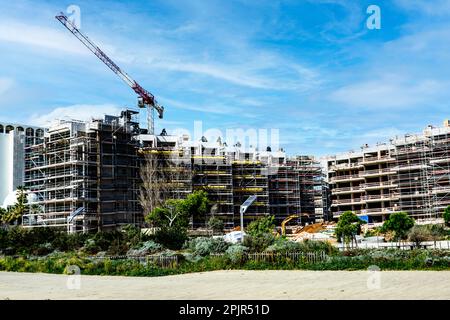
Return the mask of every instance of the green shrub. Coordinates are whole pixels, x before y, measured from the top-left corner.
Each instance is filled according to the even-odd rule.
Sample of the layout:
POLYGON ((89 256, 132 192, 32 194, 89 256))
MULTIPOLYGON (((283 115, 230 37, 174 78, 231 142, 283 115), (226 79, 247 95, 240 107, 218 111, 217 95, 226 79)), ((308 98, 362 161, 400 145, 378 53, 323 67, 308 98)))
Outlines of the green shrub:
POLYGON ((265 250, 275 242, 275 237, 273 234, 269 233, 263 233, 256 236, 248 235, 244 237, 244 240, 243 245, 247 247, 248 247, 249 251, 252 252, 261 252, 265 250))
POLYGON ((185 243, 184 247, 188 249, 196 255, 202 256, 206 256, 211 254, 224 253, 228 249, 229 245, 223 238, 217 238, 197 237, 199 238, 194 238, 185 243))
POLYGON ((136 249, 130 249, 127 253, 127 255, 132 256, 142 256, 150 254, 153 254, 162 250, 163 248, 160 244, 155 242, 151 240, 150 240, 141 244, 141 246, 136 249))
POLYGON ((208 227, 213 230, 214 233, 219 233, 223 232, 224 226, 223 220, 217 217, 212 216, 208 221, 208 227))
POLYGON ((307 239, 302 242, 300 242, 300 251, 323 251, 327 254, 330 255, 337 254, 339 251, 337 247, 333 246, 330 242, 326 241, 322 241, 310 240, 307 239))
POLYGON ((299 242, 290 241, 283 238, 279 238, 271 245, 267 247, 265 251, 267 252, 282 253, 292 252, 296 252, 300 251, 301 245, 299 242))
POLYGON ((187 232, 185 228, 179 227, 163 227, 155 233, 155 241, 159 243, 165 247, 174 250, 180 250, 187 239, 187 232))
POLYGON ((125 255, 129 249, 128 245, 122 240, 118 239, 114 239, 108 249, 107 252, 108 255, 125 255))
POLYGON ((239 264, 243 263, 245 259, 245 255, 248 250, 248 248, 242 245, 237 244, 239 245, 233 245, 228 248, 225 253, 227 257, 228 257, 232 264, 239 264))
POLYGON ((268 233, 270 234, 274 231, 275 227, 275 222, 274 224, 275 219, 274 216, 266 216, 253 221, 248 225, 246 230, 247 234, 254 237, 258 237, 268 233))
POLYGON ((97 244, 94 239, 87 239, 85 242, 83 247, 82 250, 83 251, 90 254, 95 254, 100 251, 101 251, 101 247, 97 245, 97 244))

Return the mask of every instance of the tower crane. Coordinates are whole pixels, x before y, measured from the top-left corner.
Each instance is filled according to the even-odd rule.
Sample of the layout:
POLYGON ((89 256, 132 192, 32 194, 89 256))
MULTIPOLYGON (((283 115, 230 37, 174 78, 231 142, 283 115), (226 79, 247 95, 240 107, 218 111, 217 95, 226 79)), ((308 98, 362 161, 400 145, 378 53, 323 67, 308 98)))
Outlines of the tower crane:
POLYGON ((149 134, 154 134, 154 110, 158 111, 159 118, 163 119, 164 107, 157 102, 153 94, 150 93, 141 86, 116 64, 94 43, 76 27, 76 25, 71 21, 68 18, 63 12, 54 17, 61 22, 69 31, 93 53, 108 67, 115 73, 129 86, 133 89, 138 96, 138 108, 147 108, 147 112, 148 128, 149 134))

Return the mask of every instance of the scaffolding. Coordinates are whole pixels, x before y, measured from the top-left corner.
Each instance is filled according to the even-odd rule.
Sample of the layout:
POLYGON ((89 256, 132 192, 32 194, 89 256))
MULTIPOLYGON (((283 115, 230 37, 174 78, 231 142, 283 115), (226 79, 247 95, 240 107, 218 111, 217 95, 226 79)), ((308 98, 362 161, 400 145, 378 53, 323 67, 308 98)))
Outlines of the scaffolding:
POLYGON ((432 155, 430 162, 430 171, 429 169, 431 186, 431 202, 433 207, 432 214, 436 217, 441 216, 446 207, 450 205, 450 130, 439 130, 435 134, 431 135, 432 155))
POLYGON ((270 214, 274 216, 278 225, 280 225, 283 220, 292 215, 298 215, 300 219, 301 209, 300 184, 298 171, 295 165, 286 164, 270 168, 269 170, 269 202, 270 214))
POLYGON ((136 113, 128 109, 119 117, 106 116, 104 120, 94 120, 90 122, 73 121, 61 121, 46 132, 42 140, 32 146, 26 156, 26 187, 36 195, 36 204, 41 208, 39 212, 24 216, 23 226, 28 227, 49 226, 63 228, 68 227, 68 217, 82 207, 84 213, 71 221, 70 231, 84 231, 109 229, 128 224, 139 225, 142 220, 136 194, 137 189, 138 169, 136 147, 132 137, 139 126, 132 116, 136 113))
POLYGON ((380 222, 386 219, 390 213, 404 211, 416 219, 436 219, 441 217, 443 211, 450 203, 450 127, 448 123, 444 127, 438 128, 429 125, 422 134, 408 135, 391 139, 389 145, 381 144, 374 148, 364 147, 360 153, 349 153, 328 158, 328 176, 332 189, 332 206, 333 216, 337 217, 345 211, 350 210, 360 215, 370 215, 372 222, 380 222))
POLYGON ((413 217, 418 219, 431 218, 432 204, 429 190, 431 180, 429 174, 429 162, 432 151, 429 138, 423 135, 409 135, 395 141, 395 155, 396 161, 394 170, 397 171, 396 179, 394 183, 398 186, 396 192, 399 198, 398 202, 399 210, 407 212, 413 217))
POLYGON ((248 208, 244 215, 244 224, 248 224, 253 221, 269 214, 268 169, 260 160, 253 159, 254 154, 247 152, 239 152, 232 162, 233 186, 234 220, 236 226, 240 224, 240 207, 250 196, 255 195, 257 198, 255 202, 248 208))

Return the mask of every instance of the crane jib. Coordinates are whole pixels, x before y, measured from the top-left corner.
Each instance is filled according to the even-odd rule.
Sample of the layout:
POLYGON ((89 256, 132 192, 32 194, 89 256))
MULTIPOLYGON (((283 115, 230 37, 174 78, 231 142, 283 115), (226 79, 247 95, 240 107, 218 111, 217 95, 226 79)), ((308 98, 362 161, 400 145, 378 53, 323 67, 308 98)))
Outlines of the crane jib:
POLYGON ((120 77, 123 81, 129 85, 142 100, 146 104, 156 109, 159 114, 159 118, 163 118, 164 107, 159 105, 155 99, 154 95, 149 92, 142 87, 117 65, 96 45, 73 24, 63 12, 59 15, 54 17, 62 23, 67 29, 110 69, 120 77))

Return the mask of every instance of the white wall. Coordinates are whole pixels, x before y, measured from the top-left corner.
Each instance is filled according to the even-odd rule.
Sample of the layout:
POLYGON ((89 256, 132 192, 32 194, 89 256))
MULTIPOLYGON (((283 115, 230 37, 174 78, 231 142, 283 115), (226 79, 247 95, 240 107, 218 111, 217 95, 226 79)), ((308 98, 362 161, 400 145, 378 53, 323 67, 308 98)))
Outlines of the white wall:
POLYGON ((0 133, 0 206, 2 206, 4 201, 8 194, 15 190, 19 186, 24 184, 24 149, 23 136, 12 130, 10 133, 6 134, 0 133))

